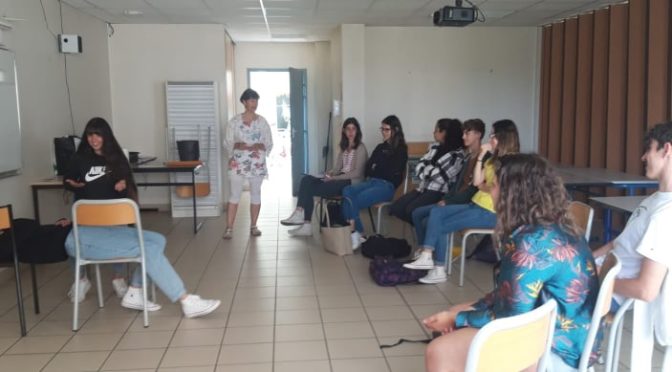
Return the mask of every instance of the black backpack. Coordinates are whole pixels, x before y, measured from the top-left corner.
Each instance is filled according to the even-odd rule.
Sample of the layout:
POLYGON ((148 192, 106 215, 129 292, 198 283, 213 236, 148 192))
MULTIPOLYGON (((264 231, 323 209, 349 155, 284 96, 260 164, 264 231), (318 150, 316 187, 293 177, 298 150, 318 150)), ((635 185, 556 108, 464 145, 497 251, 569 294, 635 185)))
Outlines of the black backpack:
POLYGON ((427 270, 414 270, 403 267, 403 263, 391 257, 386 257, 376 256, 369 264, 369 272, 373 280, 380 286, 395 286, 401 284, 415 283, 421 278, 427 275, 427 270))
POLYGON ((389 257, 400 258, 408 256, 411 251, 411 247, 405 239, 389 238, 384 237, 378 234, 369 237, 361 246, 362 255, 368 258, 383 257, 389 257))

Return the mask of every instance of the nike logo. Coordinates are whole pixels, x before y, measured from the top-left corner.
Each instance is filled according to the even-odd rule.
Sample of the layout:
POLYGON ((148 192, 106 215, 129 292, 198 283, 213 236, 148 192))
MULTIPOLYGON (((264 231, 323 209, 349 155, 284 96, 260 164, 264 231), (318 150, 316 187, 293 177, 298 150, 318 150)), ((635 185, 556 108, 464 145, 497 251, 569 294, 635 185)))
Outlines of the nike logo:
POLYGON ((104 176, 105 176, 106 172, 105 166, 92 166, 85 176, 85 181, 87 182, 91 182, 95 180, 104 176))

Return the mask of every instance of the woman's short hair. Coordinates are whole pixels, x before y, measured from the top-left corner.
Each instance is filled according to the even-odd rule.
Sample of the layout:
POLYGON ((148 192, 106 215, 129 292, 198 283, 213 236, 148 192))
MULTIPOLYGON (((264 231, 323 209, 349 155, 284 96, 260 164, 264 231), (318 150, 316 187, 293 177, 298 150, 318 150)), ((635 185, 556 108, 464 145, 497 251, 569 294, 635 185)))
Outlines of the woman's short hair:
POLYGON ((536 154, 511 153, 499 157, 495 162, 496 175, 499 187, 499 196, 496 202, 496 209, 497 223, 495 231, 500 241, 506 238, 517 228, 524 225, 542 225, 549 226, 555 224, 568 233, 576 237, 582 236, 581 232, 570 216, 569 209, 569 197, 563 182, 546 159, 536 154))
POLYGON ((345 130, 348 125, 354 125, 356 129, 356 135, 354 139, 353 148, 356 149, 360 145, 362 137, 362 133, 360 125, 357 119, 353 117, 348 117, 343 123, 341 133, 341 139, 339 145, 340 151, 345 151, 349 146, 349 140, 345 134, 345 130))
POLYGON ((242 103, 247 100, 252 99, 256 99, 257 101, 260 97, 258 93, 255 90, 248 88, 241 94, 240 101, 242 103))
POLYGON ((520 146, 518 130, 514 122, 508 119, 502 119, 504 120, 499 120, 493 123, 493 134, 497 140, 497 147, 495 150, 495 157, 510 153, 516 153, 520 151, 520 146))
POLYGON ((480 133, 480 139, 482 140, 484 136, 485 132, 485 124, 481 119, 475 118, 474 119, 470 119, 466 120, 463 124, 463 130, 466 131, 475 131, 479 133, 480 133))

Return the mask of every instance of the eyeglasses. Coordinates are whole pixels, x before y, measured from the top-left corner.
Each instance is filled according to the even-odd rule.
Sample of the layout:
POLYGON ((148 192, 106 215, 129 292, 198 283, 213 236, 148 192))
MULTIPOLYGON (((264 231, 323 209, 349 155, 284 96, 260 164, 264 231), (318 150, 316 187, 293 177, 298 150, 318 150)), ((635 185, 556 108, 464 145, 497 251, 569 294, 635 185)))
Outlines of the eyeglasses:
POLYGON ((391 131, 391 128, 387 127, 380 127, 380 131, 383 132, 387 132, 391 131))

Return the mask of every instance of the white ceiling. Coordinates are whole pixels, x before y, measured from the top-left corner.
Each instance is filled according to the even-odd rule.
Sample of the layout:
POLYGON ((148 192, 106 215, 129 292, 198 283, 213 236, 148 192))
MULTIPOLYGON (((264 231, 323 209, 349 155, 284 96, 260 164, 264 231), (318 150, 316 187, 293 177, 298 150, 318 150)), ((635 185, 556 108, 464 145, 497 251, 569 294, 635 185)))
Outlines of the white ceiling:
MULTIPOLYGON (((432 26, 431 13, 446 5, 452 5, 454 0, 264 0, 270 31, 267 30, 259 0, 62 0, 70 5, 84 12, 111 23, 138 23, 142 24, 161 23, 208 23, 223 24, 235 42, 246 41, 307 41, 328 40, 335 27, 341 24, 364 24, 368 26, 432 26), (128 16, 128 11, 141 11, 141 15, 128 16)), ((605 6, 623 0, 471 0, 485 12, 486 22, 474 25, 499 26, 536 26, 605 6)))

